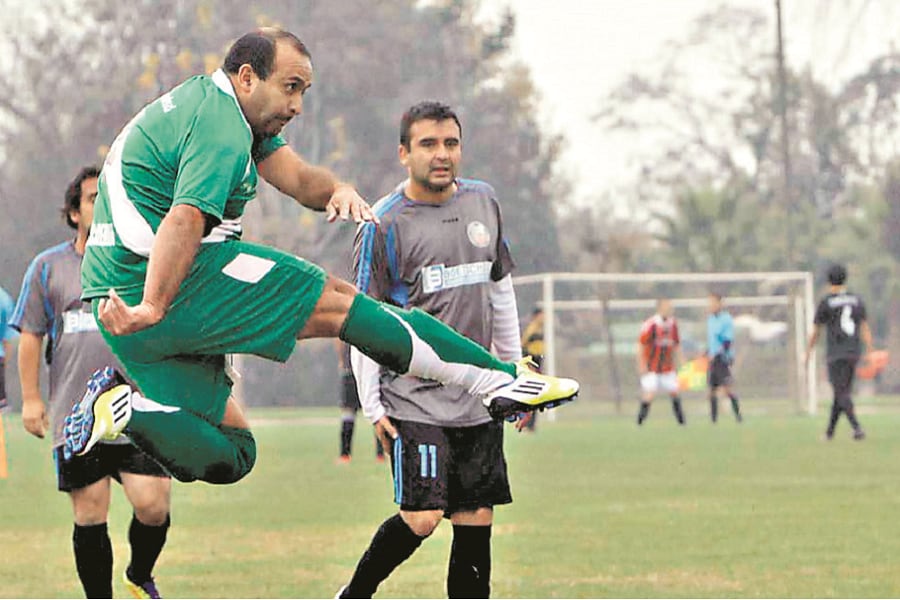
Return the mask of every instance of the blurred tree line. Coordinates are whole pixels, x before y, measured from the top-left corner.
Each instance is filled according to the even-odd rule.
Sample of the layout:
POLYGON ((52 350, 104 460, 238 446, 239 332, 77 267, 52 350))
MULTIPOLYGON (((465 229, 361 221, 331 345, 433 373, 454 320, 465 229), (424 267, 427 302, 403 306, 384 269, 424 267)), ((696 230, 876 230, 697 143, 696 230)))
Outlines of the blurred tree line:
MULTIPOLYGON (((552 176, 560 141, 539 131, 534 115, 537 96, 526 68, 510 57, 509 46, 516 24, 509 13, 495 25, 473 24, 478 0, 368 2, 361 0, 271 0, 252 2, 233 0, 33 0, 20 11, 5 10, 0 29, 0 54, 10 61, 0 72, 0 83, 9 91, 0 98, 0 240, 0 284, 16 296, 28 262, 37 252, 71 235, 59 216, 65 186, 83 164, 100 163, 117 132, 145 104, 189 76, 215 71, 233 39, 256 26, 279 25, 296 33, 311 48, 316 80, 306 99, 303 115, 284 132, 293 146, 311 162, 329 166, 373 201, 390 192, 405 176, 397 160, 400 115, 409 106, 423 99, 439 99, 457 108, 464 127, 464 176, 488 180, 499 191, 507 230, 522 274, 560 267, 553 201, 565 196, 564 184, 552 176)), ((247 210, 247 238, 275 244, 348 277, 353 225, 326 225, 320 215, 301 208, 268 187, 247 210)), ((336 356, 330 344, 302 343, 286 368, 254 360, 245 362, 245 393, 248 403, 335 403, 337 390, 336 356)))
MULTIPOLYGON (((600 198, 592 222, 579 215, 572 227, 583 234, 563 242, 566 257, 617 257, 616 266, 638 270, 736 271, 812 270, 823 285, 826 266, 834 260, 849 265, 849 287, 865 296, 869 317, 879 345, 888 347, 895 362, 900 356, 900 161, 897 151, 900 89, 900 54, 890 52, 872 59, 864 69, 838 86, 827 85, 805 70, 786 69, 785 95, 781 97, 776 65, 774 21, 768 4, 748 9, 724 5, 699 17, 686 37, 671 43, 651 72, 635 72, 603 100, 595 119, 611 134, 639 136, 647 142, 634 160, 634 183, 627 189, 628 217, 611 219, 609 207, 622 202, 619 198, 600 198), (783 100, 787 123, 789 175, 785 177, 782 129, 778 120, 783 100), (590 237, 589 231, 612 231, 604 243, 590 237), (717 76, 705 79, 696 75, 705 69, 717 76)), ((900 370, 886 376, 888 386, 900 390, 900 370)))

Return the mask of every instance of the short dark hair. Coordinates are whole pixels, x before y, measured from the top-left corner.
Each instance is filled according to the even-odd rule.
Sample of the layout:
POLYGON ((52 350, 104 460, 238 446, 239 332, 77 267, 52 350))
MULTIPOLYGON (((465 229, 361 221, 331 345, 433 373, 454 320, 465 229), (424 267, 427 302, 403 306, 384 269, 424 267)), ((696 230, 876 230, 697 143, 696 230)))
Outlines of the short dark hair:
POLYGON ((297 51, 311 60, 311 55, 305 44, 296 36, 288 31, 276 28, 261 28, 245 34, 232 44, 224 60, 223 67, 226 73, 237 74, 242 64, 249 64, 260 79, 266 80, 273 70, 276 50, 276 43, 280 40, 284 40, 291 44, 297 51))
POLYGON ((400 144, 410 150, 410 138, 409 134, 411 126, 416 122, 423 120, 430 120, 441 121, 449 119, 454 120, 458 127, 462 136, 462 127, 459 119, 455 112, 447 105, 436 101, 423 101, 413 106, 406 111, 401 118, 400 137, 400 144))
POLYGON ((847 270, 842 264, 834 263, 828 268, 827 275, 828 280, 831 285, 839 286, 844 284, 847 278, 847 270))
POLYGON ((93 178, 98 178, 100 174, 100 169, 95 166, 85 166, 79 172, 73 180, 69 183, 65 192, 64 205, 61 212, 68 226, 77 230, 77 224, 71 220, 70 212, 80 209, 82 190, 82 185, 85 180, 93 178))

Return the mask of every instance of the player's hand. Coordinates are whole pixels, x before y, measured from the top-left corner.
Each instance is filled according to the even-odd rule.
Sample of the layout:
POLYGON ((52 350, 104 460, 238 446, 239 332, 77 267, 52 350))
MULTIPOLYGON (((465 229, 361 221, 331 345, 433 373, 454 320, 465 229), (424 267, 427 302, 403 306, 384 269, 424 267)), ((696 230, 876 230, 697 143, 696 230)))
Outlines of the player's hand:
POLYGON ((332 223, 339 218, 345 222, 352 218, 356 223, 369 222, 379 222, 372 209, 353 187, 342 183, 336 187, 325 208, 327 221, 332 223))
POLYGON ((384 416, 374 424, 376 435, 386 455, 390 455, 392 448, 392 442, 398 438, 398 432, 387 416, 384 416))
POLYGON ((515 428, 517 432, 522 432, 525 428, 529 426, 535 417, 535 413, 533 412, 518 413, 515 424, 515 428))
POLYGON ((159 323, 163 317, 163 311, 159 310, 145 302, 133 307, 126 304, 113 289, 109 290, 109 298, 100 300, 98 310, 98 317, 103 326, 113 335, 125 335, 135 333, 159 323))
POLYGON ((46 414, 44 402, 39 398, 28 400, 23 400, 22 411, 22 419, 23 425, 27 432, 39 438, 43 439, 49 426, 48 414, 46 414))

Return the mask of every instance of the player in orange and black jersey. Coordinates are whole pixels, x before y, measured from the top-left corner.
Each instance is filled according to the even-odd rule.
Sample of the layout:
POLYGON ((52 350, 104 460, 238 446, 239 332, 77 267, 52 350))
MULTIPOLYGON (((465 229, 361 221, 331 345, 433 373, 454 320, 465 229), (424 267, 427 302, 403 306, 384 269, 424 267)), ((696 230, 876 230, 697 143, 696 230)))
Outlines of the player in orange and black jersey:
POLYGON ((640 426, 648 416, 651 403, 657 391, 661 388, 670 395, 675 416, 680 425, 684 425, 685 421, 678 390, 678 383, 676 371, 676 365, 681 363, 680 338, 677 323, 673 315, 672 303, 664 298, 657 301, 657 312, 643 323, 639 337, 638 367, 642 392, 642 398, 637 421, 640 426))

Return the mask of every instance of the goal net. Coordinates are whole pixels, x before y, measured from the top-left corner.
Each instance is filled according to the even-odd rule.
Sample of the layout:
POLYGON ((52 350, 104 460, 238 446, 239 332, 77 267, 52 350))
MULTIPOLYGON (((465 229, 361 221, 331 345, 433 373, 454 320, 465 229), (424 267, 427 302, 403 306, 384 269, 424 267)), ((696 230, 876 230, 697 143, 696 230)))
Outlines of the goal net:
POLYGON ((544 372, 578 378, 582 386, 578 404, 629 413, 639 397, 637 362, 639 328, 644 320, 654 314, 658 298, 670 298, 679 323, 684 361, 688 364, 678 372, 682 398, 689 402, 708 398, 705 374, 706 322, 710 291, 720 294, 735 323, 735 390, 749 411, 772 412, 787 411, 815 413, 817 407, 816 362, 813 356, 808 374, 804 362, 805 345, 813 317, 813 275, 807 272, 761 272, 753 273, 548 273, 514 278, 520 311, 526 321, 532 307, 544 309, 544 372))

